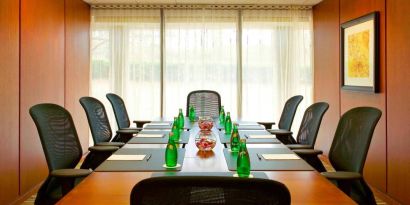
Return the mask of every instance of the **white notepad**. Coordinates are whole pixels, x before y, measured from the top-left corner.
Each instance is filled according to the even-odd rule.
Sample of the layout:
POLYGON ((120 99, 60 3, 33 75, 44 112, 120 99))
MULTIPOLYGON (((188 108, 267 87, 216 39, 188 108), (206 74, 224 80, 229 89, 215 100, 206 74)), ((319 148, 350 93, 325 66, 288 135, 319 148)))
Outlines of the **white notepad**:
POLYGON ((144 159, 146 155, 112 155, 106 160, 125 160, 140 161, 144 159))
POLYGON ((164 137, 164 134, 148 134, 140 133, 136 135, 136 137, 147 138, 160 138, 164 137))
POLYGON ((274 139, 276 138, 275 135, 248 135, 247 134, 248 138, 253 139, 274 139))
POLYGON ((162 122, 164 123, 161 122, 157 122, 159 123, 149 123, 146 125, 155 126, 170 126, 171 123, 167 122, 162 122))
POLYGON ((295 154, 261 154, 264 159, 267 160, 296 160, 301 159, 295 154))
POLYGON ((155 131, 164 132, 168 133, 166 132, 171 132, 171 129, 165 128, 167 129, 161 129, 157 128, 153 129, 149 128, 144 128, 149 131, 155 131))
POLYGON ((238 127, 245 126, 261 126, 259 124, 255 123, 240 123, 239 122, 238 127))

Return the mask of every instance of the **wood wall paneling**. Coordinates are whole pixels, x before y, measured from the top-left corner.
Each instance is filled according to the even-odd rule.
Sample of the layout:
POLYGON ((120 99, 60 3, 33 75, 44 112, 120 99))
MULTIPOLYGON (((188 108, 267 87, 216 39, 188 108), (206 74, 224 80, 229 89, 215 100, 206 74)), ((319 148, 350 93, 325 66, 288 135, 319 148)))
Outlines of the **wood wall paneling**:
POLYGON ((47 167, 37 131, 28 111, 30 107, 36 104, 46 102, 64 105, 64 0, 21 0, 21 62, 20 67, 21 71, 20 104, 20 164, 20 192, 24 193, 46 178, 47 173, 47 167))
POLYGON ((79 98, 89 95, 89 81, 90 77, 89 73, 90 63, 90 31, 90 9, 89 5, 80 0, 66 0, 65 13, 65 32, 66 36, 65 40, 66 50, 65 56, 66 60, 65 83, 65 107, 72 115, 84 152, 87 152, 89 141, 89 128, 87 119, 84 111, 79 102, 79 98))
POLYGON ((19 194, 19 177, 18 173, 19 165, 19 98, 19 1, 11 0, 0 0, 0 44, 2 48, 0 50, 0 68, 1 72, 0 79, 0 94, 1 98, 0 105, 0 143, 1 147, 0 152, 0 165, 1 169, 0 174, 0 204, 7 204, 12 202, 19 194))
POLYGON ((339 83, 340 79, 339 62, 339 0, 326 0, 313 8, 314 28, 314 51, 315 49, 314 62, 315 71, 314 74, 314 80, 315 84, 314 89, 314 101, 317 102, 323 101, 329 103, 330 107, 326 114, 324 115, 315 148, 323 150, 327 154, 330 148, 340 116, 340 90, 339 83))
POLYGON ((364 175, 367 181, 375 187, 382 191, 386 192, 386 112, 386 51, 385 34, 386 34, 385 11, 385 0, 340 0, 340 23, 343 23, 374 11, 380 11, 380 93, 376 94, 359 92, 345 91, 341 90, 341 113, 343 113, 354 107, 363 106, 370 106, 375 107, 381 110, 383 114, 375 130, 368 155, 365 166, 364 175))
POLYGON ((410 145, 410 122, 408 118, 410 115, 410 59, 410 12, 410 1, 406 0, 387 0, 387 66, 388 70, 387 81, 387 144, 388 156, 387 154, 388 172, 387 191, 389 195, 397 199, 404 204, 410 204, 410 196, 407 189, 410 187, 410 156, 408 152, 410 145))

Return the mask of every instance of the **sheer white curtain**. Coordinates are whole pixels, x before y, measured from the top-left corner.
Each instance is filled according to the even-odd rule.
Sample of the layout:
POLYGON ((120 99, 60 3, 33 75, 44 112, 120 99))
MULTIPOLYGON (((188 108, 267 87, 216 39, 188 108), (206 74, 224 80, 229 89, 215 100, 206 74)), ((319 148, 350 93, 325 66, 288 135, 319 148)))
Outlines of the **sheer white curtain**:
POLYGON ((246 120, 269 121, 278 121, 285 101, 293 95, 303 95, 304 99, 299 107, 293 131, 296 131, 305 108, 312 103, 313 93, 313 81, 312 14, 311 10, 242 10, 242 30, 238 30, 239 12, 235 10, 177 9, 164 9, 163 71, 161 79, 161 10, 125 9, 92 9, 92 64, 91 95, 98 98, 106 104, 113 123, 111 107, 105 97, 106 93, 113 92, 123 97, 129 112, 131 119, 152 119, 161 116, 161 104, 164 117, 176 117, 179 107, 185 110, 187 94, 192 90, 209 89, 220 93, 225 110, 232 113, 233 118, 240 117, 246 120), (238 62, 242 57, 242 69, 240 69, 238 62), (242 43, 242 53, 239 53, 239 43, 242 43), (242 32, 242 39, 238 39, 239 32, 242 32), (163 89, 161 93, 161 83, 163 83, 163 89), (241 110, 241 116, 237 115, 241 110))
POLYGON ((104 103, 114 129, 116 125, 112 112, 111 106, 105 96, 109 92, 115 93, 123 97, 131 120, 142 119, 150 119, 160 116, 160 71, 160 23, 161 19, 159 10, 112 9, 92 9, 92 20, 91 25, 92 29, 91 54, 91 96, 95 97, 104 103))
POLYGON ((164 116, 176 116, 179 108, 183 108, 185 113, 186 99, 189 91, 207 89, 217 91, 221 96, 225 110, 230 112, 235 117, 237 113, 237 98, 238 94, 237 89, 238 82, 237 81, 237 33, 238 11, 230 10, 165 10, 165 43, 164 92, 164 116))
POLYGON ((297 95, 303 95, 304 99, 300 105, 293 125, 293 131, 297 131, 304 111, 313 101, 313 53, 312 40, 313 42, 312 14, 311 10, 251 10, 249 11, 243 11, 242 20, 242 60, 243 64, 242 95, 242 108, 243 118, 253 120, 273 121, 278 122, 285 101, 292 96, 297 95))

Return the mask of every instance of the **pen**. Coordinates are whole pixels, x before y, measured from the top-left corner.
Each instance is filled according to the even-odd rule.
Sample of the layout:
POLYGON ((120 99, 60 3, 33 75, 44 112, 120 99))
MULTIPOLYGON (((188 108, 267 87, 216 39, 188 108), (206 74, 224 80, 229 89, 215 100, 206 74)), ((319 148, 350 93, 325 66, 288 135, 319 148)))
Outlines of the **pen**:
POLYGON ((256 154, 259 160, 262 160, 262 158, 258 152, 257 154, 256 154))
POLYGON ((152 155, 153 154, 149 154, 146 159, 147 163, 148 162, 152 155))

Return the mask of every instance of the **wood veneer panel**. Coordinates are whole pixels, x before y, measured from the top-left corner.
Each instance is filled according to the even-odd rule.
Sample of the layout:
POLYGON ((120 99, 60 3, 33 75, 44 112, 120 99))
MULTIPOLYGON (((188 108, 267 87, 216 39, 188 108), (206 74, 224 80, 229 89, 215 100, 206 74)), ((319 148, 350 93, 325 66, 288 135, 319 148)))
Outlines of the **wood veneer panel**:
POLYGON ((20 131, 20 192, 25 193, 35 185, 44 180, 47 175, 47 167, 37 131, 33 122, 29 114, 29 108, 35 104, 47 102, 64 105, 64 0, 21 0, 21 80, 20 131))
POLYGON ((0 152, 0 204, 6 204, 11 203, 14 199, 18 197, 19 191, 19 180, 18 176, 19 162, 19 1, 11 0, 0 0, 0 44, 2 48, 0 50, 0 68, 1 72, 0 79, 0 94, 1 98, 0 105, 0 143, 1 147, 0 152))
POLYGON ((329 103, 329 109, 324 116, 318 136, 315 148, 325 151, 326 156, 330 148, 334 135, 340 116, 340 87, 338 82, 340 81, 339 60, 339 0, 327 0, 317 5, 313 8, 314 30, 314 66, 315 70, 314 75, 314 101, 317 102, 323 101, 329 103))
POLYGON ((388 136, 387 140, 388 160, 388 172, 387 191, 389 195, 395 198, 404 204, 410 204, 410 195, 407 193, 410 186, 410 158, 408 152, 410 145, 410 122, 408 118, 410 115, 410 92, 409 94, 410 86, 410 27, 407 25, 410 25, 410 1, 406 0, 387 0, 387 66, 388 70, 387 81, 387 132, 388 136))
POLYGON ((385 13, 385 0, 340 0, 340 23, 343 23, 374 11, 380 11, 380 93, 376 94, 347 91, 341 91, 341 114, 354 107, 361 106, 370 106, 375 107, 381 110, 383 114, 375 130, 365 166, 364 175, 366 179, 370 184, 384 192, 386 191, 386 112, 386 57, 386 47, 385 38, 386 34, 385 13))
POLYGON ((89 128, 87 119, 84 111, 79 102, 79 98, 89 95, 90 63, 90 9, 89 5, 80 0, 66 0, 65 11, 65 21, 66 25, 65 34, 66 53, 65 90, 65 106, 72 115, 80 140, 84 152, 87 151, 89 142, 89 128))

